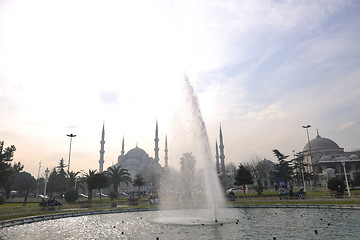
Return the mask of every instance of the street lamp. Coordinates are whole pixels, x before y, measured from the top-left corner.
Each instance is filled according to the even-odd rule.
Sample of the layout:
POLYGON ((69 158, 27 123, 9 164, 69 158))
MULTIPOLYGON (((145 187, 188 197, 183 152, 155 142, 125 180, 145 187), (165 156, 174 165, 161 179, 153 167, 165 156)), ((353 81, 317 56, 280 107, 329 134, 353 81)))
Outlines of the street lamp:
POLYGON ((76 137, 76 135, 72 134, 67 134, 68 137, 70 137, 70 143, 69 154, 68 165, 68 169, 67 171, 69 174, 70 164, 71 151, 72 139, 74 137, 76 137))
POLYGON ((314 188, 316 188, 316 177, 314 172, 313 161, 312 157, 311 148, 309 134, 308 130, 311 126, 312 125, 308 125, 304 126, 301 126, 306 129, 308 142, 309 148, 310 159, 311 165, 311 169, 313 174, 314 180, 314 188))
POLYGON ((45 179, 44 194, 44 198, 46 196, 47 182, 48 184, 49 172, 50 172, 48 168, 46 168, 45 173, 45 179))
POLYGON ((347 189, 349 197, 351 196, 349 184, 346 171, 345 164, 344 160, 341 160, 341 162, 344 170, 346 185, 347 185, 347 189))
POLYGON ((37 183, 36 198, 37 198, 39 194, 39 179, 41 166, 41 162, 39 162, 38 174, 37 179, 37 183))

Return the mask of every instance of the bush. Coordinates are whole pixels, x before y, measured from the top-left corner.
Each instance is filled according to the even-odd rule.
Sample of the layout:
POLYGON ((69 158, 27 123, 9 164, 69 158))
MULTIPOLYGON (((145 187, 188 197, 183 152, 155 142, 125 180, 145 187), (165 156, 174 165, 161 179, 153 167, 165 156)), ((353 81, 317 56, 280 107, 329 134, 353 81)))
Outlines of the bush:
POLYGON ((74 189, 71 189, 73 190, 68 190, 70 191, 66 192, 65 197, 66 202, 71 203, 73 203, 79 198, 78 191, 74 189))
POLYGON ((263 192, 264 188, 264 187, 261 180, 259 180, 258 182, 257 180, 257 185, 255 187, 256 193, 257 191, 258 196, 261 196, 263 192))
POLYGON ((333 191, 339 190, 338 189, 339 184, 342 190, 343 189, 345 188, 345 182, 338 178, 331 178, 328 182, 328 189, 329 189, 333 191))
POLYGON ((116 191, 112 190, 111 190, 109 194, 109 196, 111 200, 111 201, 118 198, 118 193, 116 191))
POLYGON ((4 197, 1 197, 0 195, 0 205, 4 203, 5 201, 4 197))
POLYGON ((354 178, 354 185, 356 186, 360 186, 360 172, 356 174, 354 178))

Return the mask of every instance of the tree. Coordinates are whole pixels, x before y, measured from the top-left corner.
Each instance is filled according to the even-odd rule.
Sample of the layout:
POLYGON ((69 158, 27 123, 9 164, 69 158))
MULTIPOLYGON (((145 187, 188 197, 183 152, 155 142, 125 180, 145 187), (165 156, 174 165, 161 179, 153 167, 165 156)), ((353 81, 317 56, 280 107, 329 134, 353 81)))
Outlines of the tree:
POLYGON ((63 159, 60 159, 59 164, 59 165, 54 168, 52 173, 50 175, 48 180, 47 189, 50 193, 50 197, 52 197, 52 194, 56 192, 57 193, 61 196, 63 196, 66 191, 68 186, 68 182, 67 175, 64 169, 65 169, 66 166, 63 159))
POLYGON ((289 156, 288 155, 286 156, 281 153, 276 149, 274 149, 273 152, 276 157, 277 158, 279 163, 277 164, 275 164, 274 175, 276 181, 282 185, 287 185, 288 181, 292 179, 292 175, 293 171, 292 172, 291 162, 286 160, 289 156))
POLYGON ((360 186, 360 172, 356 174, 354 178, 354 183, 353 181, 354 186, 360 186))
POLYGON ((74 203, 78 198, 79 197, 78 192, 77 190, 73 188, 66 192, 65 196, 65 200, 69 203, 74 203))
POLYGON ((76 181, 77 181, 79 177, 78 178, 78 174, 80 174, 80 172, 77 172, 71 171, 67 173, 66 172, 66 176, 65 174, 67 181, 67 187, 68 191, 74 189, 76 189, 76 181))
POLYGON ((105 172, 110 178, 110 180, 113 185, 113 189, 118 195, 118 190, 120 183, 124 182, 125 183, 128 185, 132 180, 129 173, 127 169, 122 168, 119 166, 115 166, 108 168, 109 169, 105 172))
POLYGON ((108 187, 110 184, 110 180, 108 176, 106 174, 102 173, 97 173, 93 175, 93 184, 94 189, 98 189, 99 190, 100 200, 102 203, 102 198, 101 189, 104 188, 108 187))
POLYGON ((29 173, 25 172, 21 172, 14 174, 14 189, 24 194, 24 201, 23 206, 26 206, 27 202, 27 199, 30 192, 31 191, 36 189, 36 181, 34 177, 29 173))
POLYGON ((133 181, 133 186, 138 188, 138 193, 140 193, 140 187, 144 186, 145 184, 146 183, 141 175, 137 174, 135 177, 135 179, 133 181))
POLYGON ((341 189, 344 189, 345 188, 345 184, 344 181, 339 178, 331 178, 330 180, 329 178, 328 185, 328 189, 335 191, 338 190, 338 186, 340 185, 341 189))
POLYGON ((305 168, 305 167, 309 165, 304 161, 304 155, 300 152, 296 154, 295 155, 293 161, 293 167, 292 165, 293 173, 293 178, 295 182, 296 182, 298 186, 302 186, 304 185, 304 181, 309 180, 309 174, 306 173, 305 168))
POLYGON ((50 194, 49 193, 50 198, 52 197, 53 193, 57 191, 58 187, 57 177, 57 173, 55 167, 52 172, 49 176, 47 186, 47 190, 50 194))
POLYGON ((5 186, 6 193, 6 197, 10 196, 11 186, 6 186, 7 180, 8 182, 9 177, 16 173, 20 172, 23 168, 23 166, 20 162, 16 163, 12 166, 11 163, 13 160, 14 153, 16 150, 15 146, 13 145, 4 149, 4 141, 0 141, 0 188, 5 186))
POLYGON ((62 157, 59 162, 59 165, 55 168, 59 169, 57 171, 57 175, 58 189, 57 189, 61 196, 62 196, 65 191, 66 193, 67 187, 67 182, 66 174, 65 170, 66 166, 64 163, 64 159, 62 157))
POLYGON ((244 165, 240 164, 237 171, 235 178, 235 180, 234 185, 239 186, 241 185, 243 188, 244 195, 246 195, 246 185, 248 184, 252 184, 253 182, 253 178, 249 169, 247 169, 244 165))
POLYGON ((260 195, 261 195, 264 189, 263 180, 269 177, 269 173, 272 171, 272 167, 268 162, 266 159, 262 160, 261 161, 260 157, 256 157, 256 159, 253 159, 252 162, 248 163, 247 166, 248 170, 250 171, 254 181, 256 182, 256 184, 255 188, 259 196, 260 195))
POLYGON ((94 175, 95 175, 97 170, 90 170, 89 168, 89 173, 86 173, 85 176, 85 181, 87 185, 88 191, 88 201, 91 202, 92 202, 92 192, 94 188, 95 190, 96 184, 95 185, 94 175))
POLYGON ((8 199, 10 198, 10 194, 11 192, 14 188, 13 184, 14 174, 19 172, 22 171, 24 166, 19 162, 18 163, 14 163, 12 167, 11 165, 9 169, 6 173, 3 174, 8 175, 8 176, 7 180, 4 186, 5 191, 5 195, 6 199, 8 199))

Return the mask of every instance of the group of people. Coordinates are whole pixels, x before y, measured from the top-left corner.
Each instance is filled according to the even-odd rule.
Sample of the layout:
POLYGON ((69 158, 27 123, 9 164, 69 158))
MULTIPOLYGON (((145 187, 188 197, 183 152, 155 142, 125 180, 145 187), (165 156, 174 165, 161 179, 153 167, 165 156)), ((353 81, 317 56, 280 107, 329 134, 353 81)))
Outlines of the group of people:
POLYGON ((234 201, 236 197, 234 192, 232 191, 234 190, 231 190, 228 195, 229 199, 233 201, 233 199, 234 201))
POLYGON ((150 203, 151 205, 158 204, 159 204, 159 197, 156 195, 151 195, 150 198, 150 203))
POLYGON ((44 198, 43 197, 40 203, 39 202, 40 206, 41 207, 45 208, 54 209, 57 205, 59 208, 63 205, 61 203, 54 198, 49 198, 51 199, 47 200, 44 198))
POLYGON ((296 196, 294 196, 293 187, 291 184, 288 188, 285 187, 287 186, 283 185, 282 185, 280 189, 279 196, 280 194, 280 200, 284 198, 285 198, 286 193, 286 189, 290 189, 289 190, 289 198, 291 199, 295 197, 296 198, 300 198, 304 199, 306 193, 305 193, 303 188, 300 188, 299 191, 298 191, 296 196))

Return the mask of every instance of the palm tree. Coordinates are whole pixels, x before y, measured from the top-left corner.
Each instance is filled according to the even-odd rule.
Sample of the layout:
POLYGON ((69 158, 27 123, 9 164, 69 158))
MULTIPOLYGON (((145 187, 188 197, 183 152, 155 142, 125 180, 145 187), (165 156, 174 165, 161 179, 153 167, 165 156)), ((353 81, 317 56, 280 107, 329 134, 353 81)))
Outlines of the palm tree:
POLYGON ((107 169, 106 173, 110 178, 111 182, 113 185, 113 189, 117 194, 118 192, 118 188, 121 182, 123 182, 127 184, 127 185, 132 182, 132 180, 129 173, 127 169, 122 168, 119 166, 114 166, 107 169))
POLYGON ((79 171, 77 172, 72 171, 70 172, 66 172, 66 177, 68 181, 68 190, 76 189, 76 182, 79 177, 78 178, 79 171))
POLYGON ((91 202, 92 202, 92 192, 94 188, 95 190, 96 184, 95 186, 94 175, 96 174, 97 170, 90 170, 89 168, 89 173, 85 173, 85 181, 87 185, 88 191, 88 201, 91 202))
POLYGON ((141 175, 137 174, 134 180, 133 181, 133 186, 138 188, 138 192, 140 195, 140 187, 145 185, 145 183, 146 183, 141 175))

